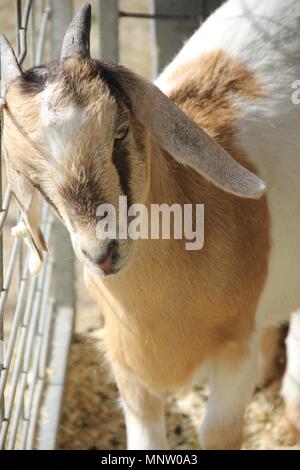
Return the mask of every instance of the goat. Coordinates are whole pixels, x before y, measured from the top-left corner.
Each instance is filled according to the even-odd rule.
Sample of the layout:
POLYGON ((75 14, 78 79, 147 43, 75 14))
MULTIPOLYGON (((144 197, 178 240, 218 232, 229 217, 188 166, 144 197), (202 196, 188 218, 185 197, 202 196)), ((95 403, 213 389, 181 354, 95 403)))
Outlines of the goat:
MULTIPOLYGON (((164 421, 164 398, 166 393, 189 385, 198 377, 209 381, 210 393, 206 415, 200 431, 200 444, 203 449, 238 449, 242 444, 244 410, 255 386, 261 333, 265 327, 285 320, 299 307, 300 225, 300 107, 292 103, 292 85, 300 75, 300 3, 296 0, 264 2, 257 0, 229 0, 199 28, 154 84, 121 66, 90 58, 89 43, 91 8, 85 4, 74 18, 64 38, 60 60, 22 72, 18 65, 12 49, 5 37, 1 37, 3 73, 6 86, 3 139, 10 185, 21 206, 29 236, 39 255, 31 270, 36 271, 46 247, 34 216, 34 192, 39 191, 68 228, 75 253, 84 266, 85 281, 106 319, 103 347, 116 379, 124 409, 129 449, 162 449, 168 446, 164 421), (128 197, 128 204, 140 203, 149 208, 153 204, 205 204, 205 242, 202 250, 188 252, 180 239, 97 239, 97 206, 107 203, 117 208, 119 195, 128 197)), ((286 377, 284 391, 288 419, 299 429, 300 390, 286 377)), ((300 375, 300 357, 293 356, 293 374, 300 375)))

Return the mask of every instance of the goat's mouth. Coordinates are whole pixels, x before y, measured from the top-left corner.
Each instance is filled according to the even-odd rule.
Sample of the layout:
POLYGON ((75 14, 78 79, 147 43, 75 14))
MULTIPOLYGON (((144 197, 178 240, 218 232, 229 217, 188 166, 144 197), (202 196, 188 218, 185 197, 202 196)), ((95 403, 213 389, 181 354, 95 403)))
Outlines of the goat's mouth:
POLYGON ((101 270, 102 272, 102 276, 107 277, 118 273, 121 268, 119 267, 113 267, 115 266, 112 267, 108 270, 101 270))
POLYGON ((81 247, 75 237, 72 237, 72 242, 74 250, 80 262, 96 275, 102 278, 115 275, 127 265, 131 252, 131 244, 126 241, 120 240, 112 240, 108 243, 106 243, 106 248, 102 251, 102 255, 98 255, 96 250, 96 254, 93 255, 93 252, 81 247))
POLYGON ((107 276, 112 274, 116 274, 120 269, 119 262, 120 257, 118 247, 118 240, 114 240, 109 243, 107 251, 105 255, 99 260, 93 263, 101 276, 107 276))
POLYGON ((120 270, 120 266, 118 266, 119 255, 116 251, 112 250, 111 251, 111 252, 107 258, 104 262, 97 265, 98 268, 100 269, 104 276, 115 274, 120 270))
POLYGON ((109 258, 103 263, 99 264, 91 263, 92 262, 85 263, 90 270, 91 270, 100 277, 107 277, 118 273, 122 268, 123 262, 122 265, 117 261, 117 257, 113 262, 113 260, 109 258))
POLYGON ((118 243, 115 239, 114 241, 110 242, 106 255, 97 263, 97 265, 104 273, 105 274, 109 274, 113 271, 119 257, 118 250, 118 243))
POLYGON ((113 275, 115 275, 124 269, 128 264, 130 260, 133 248, 133 244, 125 242, 120 248, 120 241, 112 248, 110 256, 103 266, 101 264, 96 267, 101 277, 107 277, 113 275))

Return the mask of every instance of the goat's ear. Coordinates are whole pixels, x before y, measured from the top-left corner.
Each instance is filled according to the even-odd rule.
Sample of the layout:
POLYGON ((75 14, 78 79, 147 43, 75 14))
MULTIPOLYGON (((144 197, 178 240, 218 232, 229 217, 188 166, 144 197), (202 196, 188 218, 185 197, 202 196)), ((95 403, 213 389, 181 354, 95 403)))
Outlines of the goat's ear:
POLYGON ((8 160, 7 159, 6 164, 8 180, 11 189, 16 199, 24 220, 12 229, 12 234, 18 238, 23 237, 30 250, 29 270, 32 274, 37 275, 42 265, 44 257, 42 252, 44 251, 49 252, 43 235, 39 227, 39 211, 37 197, 37 192, 27 180, 13 169, 8 160))
MULTIPOLYGON (((15 54, 9 42, 5 36, 1 34, 0 37, 0 46, 1 68, 1 78, 3 82, 4 86, 0 91, 0 94, 5 91, 9 84, 13 82, 18 77, 22 76, 22 72, 17 61, 15 54)), ((5 107, 6 103, 5 97, 0 97, 0 112, 5 107)))
POLYGON ((250 198, 259 198, 264 192, 266 188, 265 184, 262 180, 239 164, 220 146, 215 142, 201 129, 178 107, 157 88, 154 84, 119 66, 116 71, 121 88, 130 99, 133 111, 136 117, 144 126, 148 128, 163 147, 178 160, 192 167, 218 187, 225 191, 241 197, 250 198))
POLYGON ((8 40, 4 35, 0 35, 0 43, 1 65, 1 76, 5 86, 7 86, 20 76, 22 76, 22 72, 14 52, 8 40))

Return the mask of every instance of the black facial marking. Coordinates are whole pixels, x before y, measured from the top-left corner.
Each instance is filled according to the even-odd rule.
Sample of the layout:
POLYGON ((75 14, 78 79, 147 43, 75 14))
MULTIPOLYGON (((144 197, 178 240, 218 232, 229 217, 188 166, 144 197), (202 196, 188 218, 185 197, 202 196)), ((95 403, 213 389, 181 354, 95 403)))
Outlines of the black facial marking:
POLYGON ((95 175, 93 166, 89 167, 84 166, 84 171, 82 175, 69 175, 64 184, 60 189, 60 195, 66 202, 69 207, 70 214, 75 218, 75 217, 81 220, 85 219, 87 220, 95 218, 97 207, 101 204, 105 203, 105 198, 101 190, 101 184, 95 175))
POLYGON ((21 90, 25 93, 31 94, 33 95, 41 92, 46 88, 46 83, 54 81, 61 71, 60 61, 56 60, 47 64, 34 67, 24 72, 22 77, 20 80, 20 84, 21 90))
MULTIPOLYGON (((78 86, 77 79, 74 80, 74 77, 63 71, 62 75, 63 79, 63 83, 62 87, 65 92, 65 94, 71 97, 73 103, 80 107, 84 107, 87 103, 87 98, 82 91, 78 86)), ((93 79, 92 75, 89 77, 91 81, 93 79)))
POLYGON ((101 80, 105 83, 109 90, 112 95, 119 101, 123 102, 127 108, 131 108, 129 99, 122 89, 122 88, 119 82, 119 77, 120 73, 124 74, 124 70, 118 65, 108 61, 97 60, 95 62, 98 74, 101 80))
MULTIPOLYGON (((47 84, 53 82, 59 78, 63 78, 66 93, 71 94, 74 101, 79 105, 84 105, 84 99, 79 88, 77 89, 78 82, 73 75, 65 71, 65 66, 69 59, 62 61, 56 60, 44 65, 35 66, 24 72, 22 77, 19 79, 21 90, 25 93, 36 94, 44 90, 47 84)), ((117 102, 121 102, 129 109, 131 108, 129 99, 122 89, 119 79, 120 74, 124 75, 126 72, 122 67, 108 61, 104 61, 89 59, 91 60, 84 59, 89 65, 88 73, 84 78, 90 81, 99 78, 105 83, 112 95, 116 98, 117 102)))
MULTIPOLYGON (((52 209, 56 212, 58 216, 62 219, 61 215, 56 205, 55 204, 49 197, 41 187, 39 183, 34 182, 33 180, 27 177, 27 178, 31 184, 41 195, 47 204, 52 207, 52 209)), ((19 171, 18 173, 20 173, 19 171)))
POLYGON ((131 205, 131 193, 129 184, 131 171, 130 166, 129 151, 126 142, 120 141, 115 141, 112 157, 112 161, 116 168, 119 176, 120 185, 123 193, 128 199, 128 204, 131 205))
POLYGON ((54 203, 47 195, 40 186, 37 189, 40 193, 48 205, 52 207, 52 209, 56 212, 58 216, 62 219, 61 215, 57 207, 54 203))

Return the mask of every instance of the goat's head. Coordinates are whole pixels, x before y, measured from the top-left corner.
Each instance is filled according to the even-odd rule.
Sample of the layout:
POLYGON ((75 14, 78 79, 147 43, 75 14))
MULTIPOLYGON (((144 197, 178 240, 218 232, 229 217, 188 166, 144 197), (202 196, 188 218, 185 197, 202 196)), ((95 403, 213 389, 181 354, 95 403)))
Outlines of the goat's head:
POLYGON ((11 48, 5 37, 1 37, 3 76, 6 87, 6 103, 3 138, 7 162, 9 181, 25 213, 30 204, 32 191, 37 188, 65 223, 70 233, 75 251, 80 260, 91 268, 113 273, 123 264, 130 250, 130 240, 123 240, 117 250, 115 241, 96 238, 97 208, 102 203, 113 204, 118 210, 118 199, 121 194, 127 196, 129 202, 144 202, 149 184, 149 152, 148 139, 151 134, 176 158, 189 165, 223 189, 242 197, 259 197, 264 190, 263 182, 238 164, 200 129, 175 105, 151 83, 122 67, 107 62, 91 60, 89 49, 89 38, 91 18, 90 5, 84 5, 74 18, 65 36, 60 60, 22 72, 11 48))

